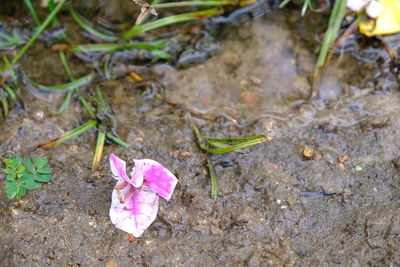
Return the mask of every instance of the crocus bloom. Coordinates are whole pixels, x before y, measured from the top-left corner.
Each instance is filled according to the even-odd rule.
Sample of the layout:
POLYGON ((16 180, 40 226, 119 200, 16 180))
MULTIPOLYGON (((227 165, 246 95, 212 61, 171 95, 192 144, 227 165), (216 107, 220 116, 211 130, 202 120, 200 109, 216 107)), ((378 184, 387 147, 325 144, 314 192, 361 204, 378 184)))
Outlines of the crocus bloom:
POLYGON ((171 172, 158 162, 148 159, 134 160, 135 165, 129 178, 126 172, 126 162, 111 153, 110 160, 111 171, 117 181, 117 183, 112 193, 112 201, 110 211, 110 217, 113 224, 118 228, 138 237, 149 227, 156 217, 158 208, 159 195, 168 201, 171 197, 178 180, 171 172))

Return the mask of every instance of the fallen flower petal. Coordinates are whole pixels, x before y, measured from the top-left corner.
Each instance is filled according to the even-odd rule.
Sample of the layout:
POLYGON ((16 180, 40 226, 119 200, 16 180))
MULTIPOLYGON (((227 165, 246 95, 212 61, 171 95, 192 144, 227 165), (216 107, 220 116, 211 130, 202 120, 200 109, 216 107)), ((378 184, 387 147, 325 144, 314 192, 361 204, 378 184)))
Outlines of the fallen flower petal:
POLYGON ((142 172, 138 172, 135 176, 130 179, 127 175, 126 172, 126 162, 113 154, 111 154, 110 157, 110 162, 111 170, 114 176, 116 176, 116 179, 121 179, 124 181, 129 183, 135 187, 139 187, 142 185, 143 181, 143 174, 142 172))
POLYGON ((129 192, 134 191, 131 198, 122 203, 118 194, 118 190, 114 189, 112 195, 112 201, 110 211, 111 222, 118 228, 128 233, 138 237, 148 228, 155 219, 158 211, 158 201, 159 197, 152 191, 140 190, 128 185, 127 187, 120 191, 123 199, 129 192))
POLYGON ((169 201, 171 197, 178 180, 171 172, 158 162, 148 159, 134 160, 135 166, 131 173, 131 179, 126 175, 126 162, 111 153, 110 158, 110 164, 112 173, 118 181, 112 193, 112 201, 110 211, 110 217, 112 222, 118 228, 138 237, 149 227, 156 217, 158 209, 158 203, 159 195, 169 201))
POLYGON ((169 201, 173 193, 175 187, 178 181, 176 177, 167 169, 161 164, 153 160, 147 159, 142 160, 134 160, 135 164, 135 168, 132 172, 132 177, 137 174, 138 170, 143 173, 144 180, 143 185, 149 188, 160 196, 169 201), (135 169, 139 167, 139 169, 137 170, 135 169))

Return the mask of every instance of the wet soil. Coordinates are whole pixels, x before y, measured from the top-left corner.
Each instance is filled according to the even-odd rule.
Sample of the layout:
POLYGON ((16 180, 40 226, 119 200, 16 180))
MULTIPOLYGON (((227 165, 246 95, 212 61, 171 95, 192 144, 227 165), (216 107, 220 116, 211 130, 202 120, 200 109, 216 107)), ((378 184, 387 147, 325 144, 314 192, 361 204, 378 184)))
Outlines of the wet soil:
MULTIPOLYGON (((244 266, 395 266, 400 263, 400 157, 398 136, 400 129, 400 97, 396 77, 389 69, 389 60, 382 49, 369 50, 370 60, 362 60, 364 50, 358 50, 332 59, 319 84, 320 98, 309 100, 310 82, 315 55, 304 39, 304 27, 300 18, 293 19, 293 14, 274 12, 266 18, 230 30, 221 40, 221 51, 209 60, 191 67, 177 70, 167 64, 148 67, 143 74, 156 92, 170 100, 184 104, 186 108, 218 117, 217 121, 208 121, 166 104, 153 94, 143 94, 144 89, 131 79, 125 78, 105 87, 106 98, 113 107, 116 128, 121 137, 132 146, 128 150, 115 145, 108 145, 98 171, 92 173, 91 168, 96 132, 88 133, 48 151, 32 150, 37 144, 58 136, 89 120, 75 101, 62 117, 52 117, 61 99, 51 95, 51 103, 28 94, 23 106, 16 107, 0 126, 0 152, 2 156, 9 154, 46 156, 53 171, 53 180, 40 189, 31 191, 19 202, 7 199, 5 194, 0 194, 0 266, 7 266, 244 266), (111 176, 107 156, 113 153, 133 164, 132 159, 151 158, 167 166, 180 180, 171 201, 161 201, 157 219, 142 236, 133 242, 129 242, 127 234, 115 228, 108 217, 112 190, 115 182, 111 176), (274 137, 271 142, 222 155, 207 154, 200 150, 191 127, 193 121, 204 134, 217 137, 239 137, 264 134, 274 137), (216 199, 210 198, 210 178, 204 163, 207 158, 211 158, 216 170, 219 193, 216 199)), ((27 70, 46 80, 46 71, 39 67, 27 70)))

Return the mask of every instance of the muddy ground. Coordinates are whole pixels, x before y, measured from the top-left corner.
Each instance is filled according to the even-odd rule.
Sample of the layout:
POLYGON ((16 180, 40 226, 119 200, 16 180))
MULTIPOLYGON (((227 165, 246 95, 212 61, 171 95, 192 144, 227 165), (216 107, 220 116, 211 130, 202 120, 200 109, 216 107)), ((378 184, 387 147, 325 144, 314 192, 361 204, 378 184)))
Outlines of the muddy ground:
MULTIPOLYGON (((298 13, 273 12, 265 18, 237 27, 226 29, 219 41, 222 48, 212 58, 202 63, 179 69, 163 64, 136 69, 148 80, 152 90, 170 100, 185 104, 191 110, 219 117, 214 122, 191 115, 184 109, 169 106, 153 94, 143 94, 143 86, 128 78, 123 78, 106 87, 105 94, 114 111, 115 126, 120 136, 132 146, 126 149, 113 144, 107 146, 99 170, 93 173, 91 169, 96 132, 88 133, 48 151, 32 150, 37 144, 58 136, 89 120, 76 100, 62 117, 52 117, 62 99, 54 95, 38 98, 25 92, 24 105, 14 107, 14 111, 0 124, 0 156, 12 154, 23 156, 35 155, 46 156, 53 171, 53 180, 40 189, 31 191, 19 202, 7 199, 4 193, 0 193, 0 266, 7 266, 318 266, 397 266, 400 262, 400 142, 398 136, 400 132, 398 74, 391 72, 388 57, 383 49, 370 46, 358 48, 340 56, 333 57, 320 82, 318 99, 309 99, 310 81, 315 60, 315 49, 309 46, 309 36, 315 37, 298 13), (112 191, 115 181, 111 176, 107 157, 111 152, 132 163, 132 159, 150 158, 161 162, 178 177, 179 182, 171 201, 161 201, 157 219, 142 236, 130 243, 127 234, 113 227, 108 215, 112 191), (272 141, 236 152, 220 155, 207 154, 200 150, 191 127, 192 122, 196 123, 204 134, 217 137, 240 137, 263 134, 273 137, 272 141), (204 160, 211 158, 216 170, 219 193, 216 199, 210 198, 210 179, 204 160)), ((36 55, 27 56, 21 64, 31 76, 44 81, 54 79, 48 72, 53 60, 36 61, 34 70, 26 63, 36 55)))

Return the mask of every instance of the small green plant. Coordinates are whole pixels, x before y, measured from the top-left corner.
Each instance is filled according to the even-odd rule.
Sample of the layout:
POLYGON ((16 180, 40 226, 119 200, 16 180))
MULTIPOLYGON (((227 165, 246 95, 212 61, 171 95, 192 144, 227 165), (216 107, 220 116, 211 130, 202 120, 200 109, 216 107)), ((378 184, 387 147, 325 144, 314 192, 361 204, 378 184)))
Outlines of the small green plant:
POLYGON ((23 160, 19 157, 10 156, 9 158, 3 160, 7 167, 2 171, 6 174, 6 178, 4 182, 5 186, 5 191, 8 198, 12 198, 17 197, 18 200, 25 194, 27 190, 35 189, 41 187, 41 183, 48 182, 51 180, 51 169, 45 166, 47 163, 47 158, 43 157, 34 156, 34 161, 33 163, 29 157, 23 160))

